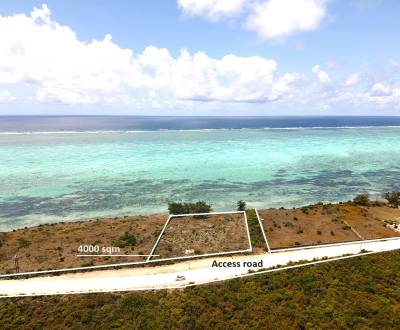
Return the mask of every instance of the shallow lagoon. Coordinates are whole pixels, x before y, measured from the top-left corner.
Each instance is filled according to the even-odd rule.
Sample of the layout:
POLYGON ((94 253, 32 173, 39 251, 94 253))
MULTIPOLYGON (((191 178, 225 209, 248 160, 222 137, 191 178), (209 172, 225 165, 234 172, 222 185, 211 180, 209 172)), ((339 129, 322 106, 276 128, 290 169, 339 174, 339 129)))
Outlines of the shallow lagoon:
POLYGON ((166 203, 173 200, 193 201, 201 199, 212 203, 215 210, 232 210, 239 199, 246 200, 251 207, 264 207, 297 206, 314 202, 346 200, 363 191, 378 194, 390 189, 400 189, 400 127, 364 127, 357 128, 236 129, 188 130, 70 132, 7 134, 0 135, 0 230, 8 229, 44 223, 130 214, 143 214, 166 212, 166 203))

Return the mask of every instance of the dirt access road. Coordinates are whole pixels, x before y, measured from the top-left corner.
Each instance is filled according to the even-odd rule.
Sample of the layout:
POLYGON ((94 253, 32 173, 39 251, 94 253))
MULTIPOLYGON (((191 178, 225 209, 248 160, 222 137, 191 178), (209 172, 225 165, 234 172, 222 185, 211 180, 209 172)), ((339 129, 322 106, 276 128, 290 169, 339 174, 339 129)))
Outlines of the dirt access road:
POLYGON ((66 274, 55 276, 0 281, 0 297, 7 297, 66 294, 98 292, 128 291, 141 290, 150 290, 174 288, 182 288, 188 285, 209 283, 247 275, 249 270, 257 271, 268 268, 285 265, 289 262, 310 261, 326 257, 331 258, 342 256, 346 254, 357 256, 363 250, 374 252, 379 252, 400 249, 400 237, 376 241, 367 241, 306 248, 295 248, 272 253, 268 253, 260 255, 245 255, 228 257, 212 258, 181 262, 171 265, 141 268, 100 271, 82 273, 66 274), (234 261, 237 267, 213 267, 214 262, 225 262, 225 266, 234 261), (176 281, 178 275, 184 276, 186 280, 176 281), (244 262, 250 262, 252 265, 245 265, 244 262))

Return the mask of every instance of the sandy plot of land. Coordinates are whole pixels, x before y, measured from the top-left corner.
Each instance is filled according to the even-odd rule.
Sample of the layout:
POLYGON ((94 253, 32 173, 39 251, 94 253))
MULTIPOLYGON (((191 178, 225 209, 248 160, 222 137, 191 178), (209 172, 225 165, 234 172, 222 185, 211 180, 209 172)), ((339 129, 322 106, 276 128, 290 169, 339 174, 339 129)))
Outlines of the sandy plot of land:
POLYGON ((160 241, 154 253, 159 256, 152 259, 198 255, 210 253, 218 253, 245 249, 249 248, 246 226, 243 214, 225 214, 223 215, 212 215, 205 218, 198 218, 190 216, 186 217, 176 217, 172 218, 160 240, 160 241))
MULTIPOLYGON (((17 255, 21 272, 89 266, 128 262, 145 261, 145 257, 77 257, 79 245, 96 245, 100 247, 120 247, 120 251, 113 254, 149 254, 166 220, 166 215, 156 215, 147 217, 138 216, 66 223, 47 225, 18 230, 12 232, 0 233, 0 274, 15 273, 14 256, 17 255)), ((102 254, 101 250, 98 254, 102 254)))
POLYGON ((338 213, 339 217, 344 220, 353 228, 365 239, 372 239, 398 236, 397 232, 387 226, 386 218, 390 220, 391 216, 395 215, 398 210, 387 207, 362 207, 351 205, 345 205, 338 213))
POLYGON ((368 214, 374 218, 379 220, 383 220, 384 222, 391 223, 395 223, 400 224, 400 209, 398 208, 384 207, 367 207, 368 214))
POLYGON ((270 245, 273 248, 343 242, 365 239, 372 239, 399 236, 399 233, 388 227, 384 219, 396 217, 398 210, 383 206, 364 207, 347 203, 341 204, 331 204, 325 205, 319 204, 298 209, 269 209, 259 211, 260 217, 264 219, 262 223, 270 245))
POLYGON ((267 238, 271 248, 278 248, 305 245, 309 245, 350 241, 360 239, 357 235, 341 221, 333 218, 331 216, 318 211, 308 211, 305 213, 300 209, 269 209, 260 211, 260 217, 264 219, 262 222, 267 238))

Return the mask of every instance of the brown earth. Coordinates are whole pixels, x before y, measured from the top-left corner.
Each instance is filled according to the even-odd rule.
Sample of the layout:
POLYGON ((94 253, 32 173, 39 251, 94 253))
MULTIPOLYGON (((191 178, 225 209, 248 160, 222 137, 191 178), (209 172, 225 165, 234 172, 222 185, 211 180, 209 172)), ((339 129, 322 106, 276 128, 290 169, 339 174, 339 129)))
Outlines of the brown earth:
POLYGON ((161 238, 156 250, 154 254, 159 256, 152 259, 177 257, 186 256, 242 250, 249 248, 247 234, 246 226, 243 214, 226 214, 222 215, 212 215, 205 218, 185 217, 176 217, 172 218, 161 238))
POLYGON ((390 221, 399 221, 400 217, 400 210, 384 206, 373 206, 367 207, 355 205, 351 203, 344 203, 342 204, 319 204, 297 209, 273 209, 259 210, 260 217, 264 219, 262 222, 269 244, 273 248, 331 243, 369 239, 400 236, 398 232, 386 227, 386 224, 390 221))
MULTIPOLYGON (((80 267, 128 262, 146 261, 146 257, 77 257, 79 245, 97 245, 101 247, 120 247, 118 254, 149 254, 166 220, 166 215, 153 215, 151 216, 133 216, 67 223, 52 224, 0 233, 0 274, 15 273, 14 256, 18 256, 20 272, 80 267)), ((368 239, 400 236, 400 233, 385 226, 389 224, 400 223, 400 210, 384 206, 360 207, 351 203, 316 205, 295 209, 274 209, 258 210, 271 248, 288 247, 298 245, 307 245, 360 240, 355 231, 364 239, 368 239)), ((173 218, 167 228, 155 253, 160 254, 162 258, 239 250, 248 248, 247 233, 242 214, 210 216, 206 219, 187 217, 173 218)))
MULTIPOLYGON (((20 272, 68 268, 129 262, 145 261, 145 257, 77 257, 76 254, 89 254, 78 252, 79 245, 98 245, 102 250, 102 247, 120 247, 120 251, 113 254, 149 254, 167 218, 165 215, 155 215, 147 217, 139 216, 134 216, 67 223, 52 224, 17 230, 10 232, 0 233, 0 274, 15 273, 14 256, 18 256, 20 272)), ((98 254, 103 254, 101 250, 98 254)))

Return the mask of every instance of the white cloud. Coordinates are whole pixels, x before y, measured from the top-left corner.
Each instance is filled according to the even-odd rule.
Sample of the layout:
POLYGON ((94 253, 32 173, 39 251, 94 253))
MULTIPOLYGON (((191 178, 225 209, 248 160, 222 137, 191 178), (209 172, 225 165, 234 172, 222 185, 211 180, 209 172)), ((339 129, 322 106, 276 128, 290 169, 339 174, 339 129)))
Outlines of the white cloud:
POLYGON ((233 16, 239 13, 244 9, 244 5, 250 1, 246 0, 200 0, 202 1, 194 0, 178 0, 178 6, 184 13, 188 15, 199 16, 205 16, 205 17, 213 20, 218 19, 224 16, 233 16))
POLYGON ((78 40, 75 34, 69 27, 60 25, 51 20, 49 9, 45 5, 40 9, 35 8, 29 17, 23 14, 6 17, 0 17, 0 33, 2 37, 0 43, 0 83, 8 84, 17 83, 29 84, 38 88, 38 100, 44 100, 48 96, 52 99, 59 97, 61 102, 72 103, 85 103, 94 101, 95 96, 120 92, 126 82, 133 79, 137 76, 136 69, 132 62, 132 51, 120 48, 112 42, 111 36, 107 35, 103 40, 93 40, 87 43, 78 40))
POLYGON ((73 30, 52 20, 50 10, 45 5, 41 8, 35 8, 30 15, 21 14, 8 17, 0 17, 0 33, 3 37, 0 43, 0 84, 28 84, 36 92, 36 101, 72 104, 85 104, 118 102, 129 103, 129 99, 136 100, 144 95, 153 99, 156 91, 159 98, 166 101, 179 99, 186 100, 236 102, 267 102, 281 97, 283 92, 287 91, 292 81, 288 79, 281 79, 277 72, 277 63, 273 60, 257 56, 245 57, 230 54, 218 59, 211 58, 204 52, 190 53, 186 50, 182 50, 179 56, 174 58, 167 49, 162 49, 152 46, 147 47, 141 54, 135 54, 129 49, 123 49, 114 43, 110 35, 106 35, 103 40, 79 41, 73 30), (150 90, 155 92, 149 95, 150 90))
POLYGON ((245 25, 248 29, 255 30, 260 37, 264 39, 277 39, 289 36, 300 31, 312 31, 317 29, 326 15, 326 0, 271 0, 261 3, 255 3, 251 15, 248 17, 245 25))
POLYGON ((114 43, 111 36, 107 35, 101 40, 80 41, 72 29, 54 21, 47 6, 32 10, 30 15, 21 14, 7 17, 0 16, 0 91, 0 102, 34 101, 41 103, 86 104, 117 104, 135 106, 135 108, 159 108, 188 107, 192 108, 207 107, 211 109, 218 106, 218 102, 229 102, 231 109, 233 104, 274 102, 283 108, 297 105, 317 104, 320 109, 337 102, 399 107, 400 103, 400 89, 394 82, 374 81, 359 83, 359 73, 335 80, 318 65, 312 67, 312 75, 304 75, 294 72, 281 73, 275 60, 258 56, 244 57, 229 53, 221 58, 213 58, 204 52, 191 53, 183 48, 177 56, 172 56, 168 49, 149 46, 140 53, 135 53, 130 49, 123 49, 114 43))
POLYGON ((168 89, 176 98, 181 99, 203 101, 250 102, 263 102, 273 100, 280 96, 274 89, 275 84, 289 85, 291 81, 284 82, 280 81, 276 73, 277 65, 275 61, 256 56, 250 57, 241 57, 231 54, 219 59, 213 59, 203 52, 199 52, 192 55, 186 50, 182 50, 178 58, 173 58, 166 49, 160 49, 153 47, 148 47, 138 58, 146 87, 153 89, 168 89))
POLYGON ((350 74, 346 79, 344 83, 345 86, 353 86, 359 83, 361 79, 360 78, 360 74, 358 73, 352 73, 354 74, 350 74))
POLYGON ((2 90, 4 91, 0 91, 0 102, 3 103, 7 103, 15 101, 16 99, 15 95, 13 95, 7 90, 2 90))
POLYGON ((386 106, 395 107, 399 108, 400 102, 400 88, 398 87, 387 84, 388 83, 377 82, 372 85, 366 92, 356 94, 351 97, 356 98, 356 102, 364 104, 369 104, 376 105, 382 107, 386 106))
POLYGON ((326 9, 328 0, 201 0, 177 0, 178 6, 184 14, 194 16, 201 16, 213 20, 218 20, 225 17, 232 17, 237 16, 244 20, 244 27, 257 33, 261 39, 281 39, 302 31, 311 31, 316 30, 327 15, 326 9))
POLYGON ((316 65, 312 68, 312 72, 316 74, 319 80, 323 83, 329 83, 331 80, 328 74, 320 68, 320 65, 316 65))

